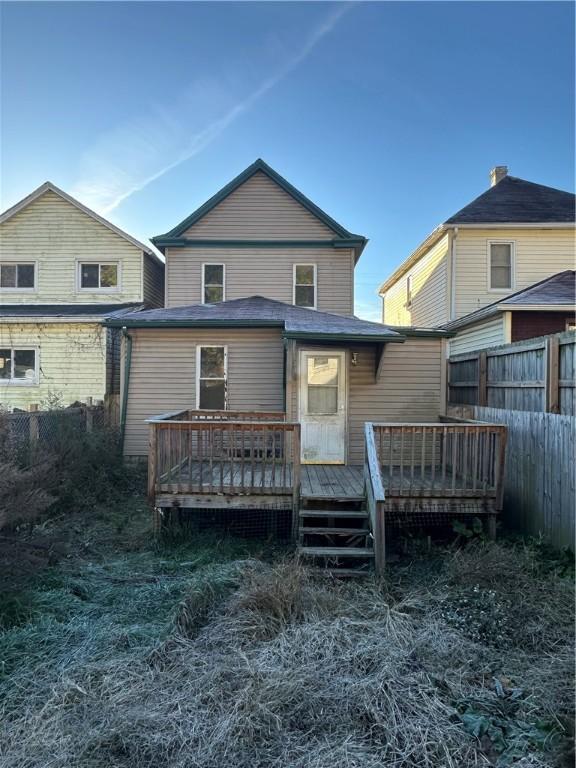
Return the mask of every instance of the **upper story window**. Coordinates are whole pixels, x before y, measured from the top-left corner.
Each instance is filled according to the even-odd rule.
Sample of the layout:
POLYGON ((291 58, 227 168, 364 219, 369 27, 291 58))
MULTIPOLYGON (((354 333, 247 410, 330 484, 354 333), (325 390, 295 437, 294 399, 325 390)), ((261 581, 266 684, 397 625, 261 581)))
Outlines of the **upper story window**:
POLYGON ((293 276, 293 301, 294 305, 306 308, 316 309, 317 303, 317 283, 316 264, 295 264, 293 276))
POLYGON ((78 265, 78 284, 80 290, 110 292, 119 290, 119 267, 117 263, 111 262, 85 262, 78 265))
POLYGON ((35 289, 36 285, 36 273, 35 262, 29 263, 3 263, 0 267, 0 288, 3 290, 14 290, 18 291, 23 290, 30 291, 35 289))
POLYGON ((202 277, 203 287, 203 304, 209 304, 221 302, 225 300, 225 264, 203 264, 203 273, 202 277))
POLYGON ((412 285, 411 276, 408 276, 406 280, 406 307, 409 308, 412 306, 412 285))
POLYGON ((488 267, 489 275, 489 290, 500 291, 512 291, 514 283, 514 242, 489 242, 489 263, 488 267))
POLYGON ((2 348, 0 351, 0 384, 8 384, 33 385, 38 383, 38 355, 37 350, 28 348, 2 348))

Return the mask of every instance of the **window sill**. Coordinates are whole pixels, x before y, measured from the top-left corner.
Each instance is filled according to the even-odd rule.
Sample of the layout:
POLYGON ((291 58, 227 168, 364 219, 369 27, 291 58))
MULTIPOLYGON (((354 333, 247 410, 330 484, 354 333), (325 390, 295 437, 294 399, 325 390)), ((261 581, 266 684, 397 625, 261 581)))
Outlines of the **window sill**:
POLYGON ((20 288, 0 287, 0 293, 22 293, 33 294, 39 291, 35 288, 20 288))
POLYGON ((39 385, 39 381, 22 381, 16 380, 0 379, 0 386, 30 387, 34 387, 39 385))
POLYGON ((121 288, 78 288, 76 293, 89 294, 110 294, 121 293, 121 288))

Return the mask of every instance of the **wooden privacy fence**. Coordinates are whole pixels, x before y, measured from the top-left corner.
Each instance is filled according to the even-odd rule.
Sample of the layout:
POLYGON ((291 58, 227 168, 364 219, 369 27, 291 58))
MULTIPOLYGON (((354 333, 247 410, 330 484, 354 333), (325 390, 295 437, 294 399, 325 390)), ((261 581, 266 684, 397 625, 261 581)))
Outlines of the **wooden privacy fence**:
POLYGON ((523 342, 518 342, 475 352, 451 356, 448 362, 448 405, 474 405, 512 410, 547 412, 575 416, 576 412, 576 334, 570 331, 523 342))
POLYGON ((467 408, 451 408, 450 412, 467 414, 477 419, 500 423, 508 426, 508 449, 506 453, 504 495, 505 520, 513 527, 528 535, 545 535, 554 546, 574 548, 576 500, 576 419, 572 416, 498 409, 486 407, 474 406, 467 408))
POLYGON ((292 495, 296 506, 300 481, 300 424, 275 419, 285 414, 256 412, 206 412, 184 411, 153 418, 148 421, 150 428, 148 490, 151 503, 155 503, 158 494, 186 494, 254 496, 292 495))

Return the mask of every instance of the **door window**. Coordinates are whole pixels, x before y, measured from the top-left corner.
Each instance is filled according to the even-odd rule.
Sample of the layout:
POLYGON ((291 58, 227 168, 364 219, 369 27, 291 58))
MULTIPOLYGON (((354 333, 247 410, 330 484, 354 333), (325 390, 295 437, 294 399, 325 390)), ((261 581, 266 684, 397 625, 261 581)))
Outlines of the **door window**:
POLYGON ((339 357, 319 356, 309 356, 307 360, 307 386, 308 390, 307 407, 307 413, 311 415, 332 415, 338 412, 339 364, 339 357))

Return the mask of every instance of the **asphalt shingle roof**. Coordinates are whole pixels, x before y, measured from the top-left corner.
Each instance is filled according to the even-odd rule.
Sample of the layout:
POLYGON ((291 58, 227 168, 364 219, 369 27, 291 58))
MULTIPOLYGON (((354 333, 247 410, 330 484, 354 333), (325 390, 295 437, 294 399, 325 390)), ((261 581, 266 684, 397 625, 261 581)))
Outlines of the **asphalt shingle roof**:
POLYGON ((572 193, 527 181, 513 176, 505 176, 502 180, 482 194, 447 220, 445 224, 486 223, 568 223, 575 221, 575 202, 576 196, 572 193))
POLYGON ((551 306, 566 305, 567 309, 574 308, 576 304, 576 270, 567 270, 556 274, 467 315, 444 325, 443 329, 452 330, 469 325, 489 317, 508 308, 512 311, 515 307, 534 306, 551 306))
POLYGON ((343 316, 299 307, 258 296, 254 296, 208 305, 192 305, 172 308, 151 310, 125 315, 121 318, 114 318, 107 320, 106 325, 141 327, 152 326, 175 326, 208 327, 212 325, 254 327, 278 327, 283 329, 285 337, 296 337, 302 335, 324 337, 347 337, 403 341, 404 337, 399 333, 382 324, 363 320, 352 316, 343 316))

